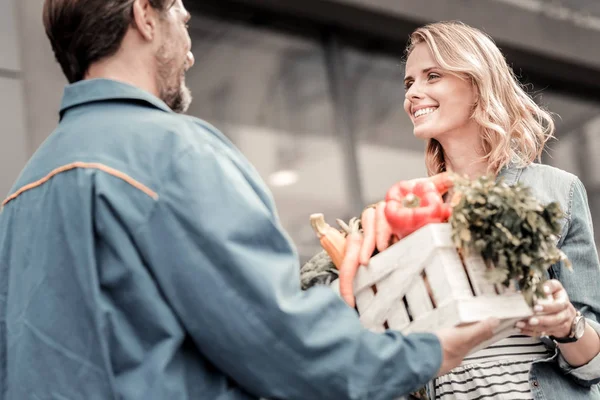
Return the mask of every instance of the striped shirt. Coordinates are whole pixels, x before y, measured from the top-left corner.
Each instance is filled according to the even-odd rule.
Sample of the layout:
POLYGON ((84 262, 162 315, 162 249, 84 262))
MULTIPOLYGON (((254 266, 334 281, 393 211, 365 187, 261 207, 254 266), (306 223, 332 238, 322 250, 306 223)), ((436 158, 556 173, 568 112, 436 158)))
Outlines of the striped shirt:
POLYGON ((443 400, 465 400, 498 399, 525 400, 533 399, 530 389, 529 378, 529 373, 532 362, 537 359, 550 357, 550 352, 539 339, 521 335, 515 335, 498 342, 465 358, 462 364, 447 374, 435 380, 435 387, 436 399, 443 400))

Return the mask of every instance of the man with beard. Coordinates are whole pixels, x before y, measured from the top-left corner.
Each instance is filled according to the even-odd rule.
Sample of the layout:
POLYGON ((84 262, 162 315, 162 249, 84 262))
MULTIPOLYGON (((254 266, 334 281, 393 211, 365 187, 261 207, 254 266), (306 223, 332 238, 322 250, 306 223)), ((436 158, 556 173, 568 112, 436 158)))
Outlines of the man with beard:
POLYGON ((55 54, 70 84, 65 88, 58 126, 30 160, 1 206, 0 223, 0 387, 4 399, 164 399, 387 399, 397 398, 456 366, 473 346, 490 337, 494 325, 491 321, 432 334, 371 333, 362 329, 355 313, 328 288, 300 291, 298 256, 279 223, 270 194, 252 166, 219 131, 201 120, 181 115, 192 100, 183 75, 194 63, 186 24, 190 17, 180 0, 45 0, 43 21, 55 54))

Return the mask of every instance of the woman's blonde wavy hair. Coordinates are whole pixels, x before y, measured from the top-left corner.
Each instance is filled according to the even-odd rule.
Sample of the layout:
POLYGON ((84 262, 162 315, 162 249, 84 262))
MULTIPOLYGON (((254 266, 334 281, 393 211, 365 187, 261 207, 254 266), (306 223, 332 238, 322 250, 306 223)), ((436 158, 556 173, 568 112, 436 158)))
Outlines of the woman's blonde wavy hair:
MULTIPOLYGON (((496 175, 505 165, 512 163, 522 168, 540 158, 546 142, 553 137, 555 126, 551 114, 535 103, 521 85, 499 49, 488 35, 477 29, 459 22, 450 21, 430 24, 419 28, 411 34, 406 51, 406 59, 417 45, 423 42, 427 45, 439 66, 449 72, 470 80, 476 89, 477 97, 472 117, 482 129, 483 159, 489 163, 489 173, 496 175)), ((444 154, 441 144, 436 139, 430 139, 427 144, 425 161, 429 176, 446 170, 444 154)))

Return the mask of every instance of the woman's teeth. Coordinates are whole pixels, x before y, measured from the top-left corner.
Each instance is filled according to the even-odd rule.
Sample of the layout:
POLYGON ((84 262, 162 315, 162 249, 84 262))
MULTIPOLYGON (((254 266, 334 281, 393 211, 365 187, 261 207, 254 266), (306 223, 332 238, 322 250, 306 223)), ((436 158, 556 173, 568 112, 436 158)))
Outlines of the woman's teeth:
POLYGON ((430 108, 426 108, 417 110, 414 114, 415 119, 416 118, 425 115, 429 114, 435 111, 438 108, 431 107, 430 108))

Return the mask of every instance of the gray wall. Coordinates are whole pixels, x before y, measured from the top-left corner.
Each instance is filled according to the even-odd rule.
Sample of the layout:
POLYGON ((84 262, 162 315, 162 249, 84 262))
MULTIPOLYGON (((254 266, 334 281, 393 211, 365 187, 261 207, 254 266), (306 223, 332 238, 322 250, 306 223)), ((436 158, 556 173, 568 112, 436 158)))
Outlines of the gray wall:
POLYGON ((28 149, 31 154, 51 132, 58 121, 58 110, 64 86, 67 82, 54 58, 49 42, 45 34, 42 22, 42 8, 43 0, 14 0, 17 4, 22 67, 23 87, 26 107, 25 111, 26 125, 29 141, 28 149))
MULTIPOLYGON (((54 59, 50 46, 44 32, 41 19, 43 0, 0 0, 0 117, 3 122, 0 137, 0 198, 5 195, 27 159, 48 135, 57 123, 59 102, 66 81, 54 59)), ((523 4, 536 5, 540 0, 327 0, 326 2, 351 5, 357 8, 374 10, 422 22, 447 19, 458 19, 482 27, 496 38, 532 51, 538 54, 545 54, 600 69, 600 52, 593 51, 600 40, 600 28, 586 27, 558 14, 536 11, 535 7, 523 8, 523 4)), ((270 3, 274 9, 284 3, 279 0, 238 0, 249 3, 270 3)), ((562 107, 553 108, 566 121, 571 114, 562 107)), ((578 4, 597 4, 597 0, 578 0, 578 4)), ((583 108, 578 107, 573 114, 579 115, 583 108)), ((184 0, 188 5, 200 0, 184 0)), ((569 99, 566 104, 574 104, 574 99, 569 99)), ((288 0, 290 5, 296 1, 288 0)))
POLYGON ((28 158, 48 135, 56 124, 58 116, 57 112, 65 80, 54 60, 50 46, 44 32, 41 17, 43 0, 0 0, 0 120, 2 124, 0 139, 0 198, 5 196, 28 158))
POLYGON ((394 14, 413 20, 426 22, 455 19, 483 28, 498 41, 512 45, 537 53, 559 58, 593 67, 600 68, 600 51, 596 51, 600 36, 600 30, 595 13, 600 13, 597 0, 580 0, 574 1, 554 0, 390 0, 335 0, 339 3, 344 3, 375 10, 388 14, 394 14))
POLYGON ((0 120, 2 124, 0 130, 0 198, 8 192, 12 182, 26 161, 28 154, 28 146, 25 127, 23 88, 21 77, 21 66, 19 51, 16 18, 16 0, 0 0, 0 120))

